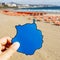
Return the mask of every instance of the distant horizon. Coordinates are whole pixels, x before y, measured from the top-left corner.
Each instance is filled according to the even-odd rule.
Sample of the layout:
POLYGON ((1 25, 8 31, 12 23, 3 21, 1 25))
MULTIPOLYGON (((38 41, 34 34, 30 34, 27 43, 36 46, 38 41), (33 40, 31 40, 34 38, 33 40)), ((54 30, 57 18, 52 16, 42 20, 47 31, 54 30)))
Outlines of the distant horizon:
MULTIPOLYGON (((26 3, 22 3, 14 2, 13 3, 21 4, 25 4, 26 3)), ((42 4, 49 5, 53 5, 55 4, 51 4, 39 3, 42 4)), ((0 2, 1 3, 11 3, 13 1, 9 2, 0 2)), ((38 4, 34 3, 37 5, 40 5, 38 4)), ((30 2, 29 4, 31 4, 30 2)))
MULTIPOLYGON (((50 5, 57 5, 55 4, 50 4, 46 3, 48 4, 42 3, 39 4, 50 5)), ((25 4, 27 3, 22 3, 14 2, 13 3, 21 4, 25 4)), ((0 2, 1 3, 11 3, 13 1, 9 2, 0 2)), ((34 3, 37 5, 40 5, 38 4, 34 3)), ((31 4, 30 2, 29 4, 31 4)), ((32 5, 33 5, 33 4, 32 3, 32 5)))
POLYGON ((29 0, 23 0, 25 1, 19 0, 0 0, 0 3, 7 2, 5 3, 14 2, 20 4, 44 4, 48 5, 46 4, 51 5, 56 5, 60 6, 60 0, 55 1, 57 0, 55 0, 51 1, 53 0, 46 1, 48 0, 41 0, 43 1, 39 0, 31 0, 33 1, 29 0))

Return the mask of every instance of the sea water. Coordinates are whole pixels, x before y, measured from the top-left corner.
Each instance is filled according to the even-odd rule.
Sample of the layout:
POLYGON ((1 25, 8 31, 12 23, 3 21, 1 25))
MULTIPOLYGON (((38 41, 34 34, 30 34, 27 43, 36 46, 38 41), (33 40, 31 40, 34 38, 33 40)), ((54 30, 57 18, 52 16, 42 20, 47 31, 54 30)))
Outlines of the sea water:
POLYGON ((43 7, 31 8, 24 8, 20 9, 22 8, 14 9, 14 11, 23 12, 28 12, 26 11, 31 12, 43 12, 56 13, 60 13, 60 7, 59 6, 57 7, 43 7))

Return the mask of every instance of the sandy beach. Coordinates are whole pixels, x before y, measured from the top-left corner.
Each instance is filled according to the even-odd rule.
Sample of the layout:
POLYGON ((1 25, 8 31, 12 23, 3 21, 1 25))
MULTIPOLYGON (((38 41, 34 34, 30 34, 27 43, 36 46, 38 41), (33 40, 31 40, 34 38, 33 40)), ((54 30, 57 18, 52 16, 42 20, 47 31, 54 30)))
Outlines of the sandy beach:
MULTIPOLYGON (((24 55, 26 54, 19 53, 17 52, 12 55, 10 59, 11 60, 60 60, 60 26, 57 26, 50 23, 46 23, 43 21, 44 22, 39 21, 41 22, 36 21, 37 27, 37 28, 41 30, 43 34, 43 42, 44 40, 42 48, 36 51, 34 55, 30 56, 24 55)), ((21 25, 28 23, 32 23, 33 21, 32 22, 33 17, 32 16, 13 16, 5 15, 0 13, 0 38, 4 37, 5 36, 10 36, 12 39, 16 34, 15 24, 16 25, 22 24, 21 25), (28 18, 30 17, 32 19, 29 20, 28 18)))

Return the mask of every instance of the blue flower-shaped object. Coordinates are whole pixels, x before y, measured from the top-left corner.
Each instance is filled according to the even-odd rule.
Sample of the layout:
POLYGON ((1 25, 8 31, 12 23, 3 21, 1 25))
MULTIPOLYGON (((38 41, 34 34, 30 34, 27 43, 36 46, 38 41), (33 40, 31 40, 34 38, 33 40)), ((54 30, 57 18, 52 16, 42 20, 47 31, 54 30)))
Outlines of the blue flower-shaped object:
POLYGON ((37 27, 35 23, 35 21, 34 19, 32 24, 28 23, 23 25, 20 25, 16 26, 17 32, 16 36, 12 39, 12 43, 17 42, 17 40, 20 44, 20 46, 18 50, 17 51, 21 53, 23 53, 27 55, 31 55, 34 54, 34 53, 36 50, 41 48, 42 46, 43 40, 43 36, 41 31, 37 29, 37 27))

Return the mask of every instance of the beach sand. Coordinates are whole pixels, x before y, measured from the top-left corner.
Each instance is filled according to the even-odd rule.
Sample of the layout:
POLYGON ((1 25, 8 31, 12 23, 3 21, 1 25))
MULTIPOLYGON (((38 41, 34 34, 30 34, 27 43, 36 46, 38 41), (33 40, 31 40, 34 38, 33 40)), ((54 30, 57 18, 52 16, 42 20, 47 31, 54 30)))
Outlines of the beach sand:
MULTIPOLYGON (((34 55, 30 56, 28 54, 28 56, 24 54, 20 53, 17 52, 12 55, 9 60, 60 60, 60 26, 56 26, 50 23, 40 22, 36 22, 37 26, 37 28, 41 30, 43 34, 43 42, 44 40, 42 48, 36 51, 34 55)), ((15 24, 16 25, 22 24, 21 25, 28 23, 32 23, 33 22, 32 19, 30 20, 28 20, 29 16, 10 16, 2 14, 0 14, 0 38, 1 38, 5 36, 10 36, 12 39, 16 34, 15 24)), ((30 17, 32 18, 34 17, 30 17)))

